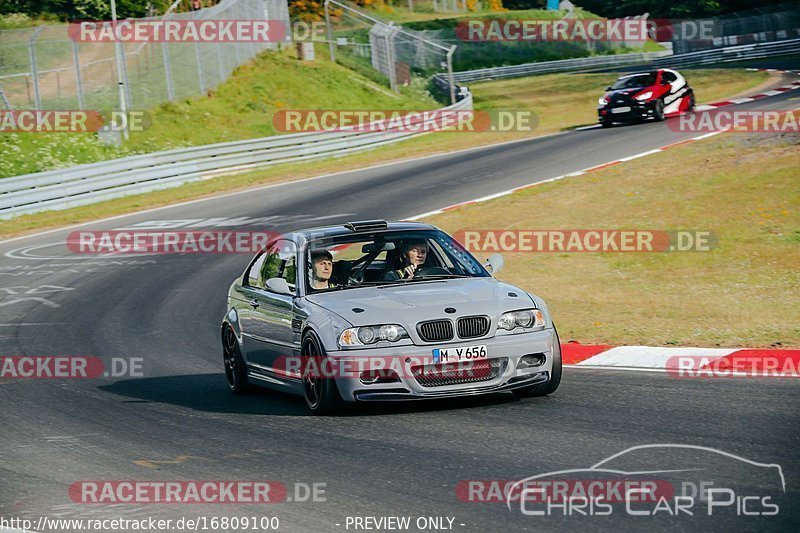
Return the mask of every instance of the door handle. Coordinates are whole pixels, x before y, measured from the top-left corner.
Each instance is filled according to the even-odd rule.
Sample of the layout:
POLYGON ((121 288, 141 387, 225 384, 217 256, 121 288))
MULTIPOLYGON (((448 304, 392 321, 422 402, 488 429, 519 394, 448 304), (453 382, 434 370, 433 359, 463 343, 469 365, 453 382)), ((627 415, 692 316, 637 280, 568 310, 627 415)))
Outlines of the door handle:
POLYGON ((249 302, 250 305, 254 308, 258 308, 259 306, 259 302, 255 299, 251 299, 249 302))

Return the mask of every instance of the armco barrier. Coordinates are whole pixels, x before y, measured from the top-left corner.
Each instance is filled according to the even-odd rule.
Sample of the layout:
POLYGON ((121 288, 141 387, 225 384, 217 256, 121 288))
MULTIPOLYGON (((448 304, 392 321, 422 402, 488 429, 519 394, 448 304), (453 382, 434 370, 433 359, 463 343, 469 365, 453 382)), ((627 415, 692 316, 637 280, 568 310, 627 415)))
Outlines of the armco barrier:
MULTIPOLYGON (((0 220, 47 210, 59 210, 125 196, 174 187, 190 182, 281 163, 344 155, 407 139, 424 133, 404 131, 334 131, 291 134, 172 150, 77 166, 69 168, 0 179, 0 220)), ((472 110, 472 96, 467 94, 459 102, 443 109, 448 110, 472 110)))
POLYGON ((711 49, 675 55, 669 57, 655 59, 652 65, 660 67, 684 67, 725 63, 795 54, 800 53, 800 39, 741 45, 711 49))
POLYGON ((646 63, 671 54, 667 51, 654 52, 623 54, 550 61, 500 67, 486 68, 467 71, 455 72, 453 76, 456 82, 470 82, 494 79, 521 77, 538 74, 542 74, 596 69, 603 68, 622 67, 646 63))
POLYGON ((460 83, 562 72, 575 72, 617 67, 623 67, 639 65, 651 65, 655 67, 684 67, 716 64, 794 54, 800 53, 800 38, 781 41, 758 43, 705 50, 682 54, 672 55, 666 51, 659 52, 624 54, 551 61, 457 72, 453 75, 455 82, 460 83))

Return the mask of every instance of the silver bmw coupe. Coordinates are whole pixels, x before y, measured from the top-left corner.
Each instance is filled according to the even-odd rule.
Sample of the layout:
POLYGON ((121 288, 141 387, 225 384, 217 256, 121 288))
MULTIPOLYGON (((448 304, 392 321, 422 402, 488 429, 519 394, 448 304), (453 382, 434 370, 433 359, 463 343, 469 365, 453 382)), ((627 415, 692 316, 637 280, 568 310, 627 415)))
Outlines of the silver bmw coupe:
POLYGON ((347 402, 432 399, 510 391, 519 398, 552 394, 560 384, 562 368, 559 338, 544 301, 495 277, 502 266, 502 256, 495 254, 482 263, 444 231, 428 224, 374 220, 298 231, 274 237, 230 286, 221 332, 225 373, 230 390, 237 394, 247 393, 255 385, 302 395, 313 414, 333 414, 347 402))

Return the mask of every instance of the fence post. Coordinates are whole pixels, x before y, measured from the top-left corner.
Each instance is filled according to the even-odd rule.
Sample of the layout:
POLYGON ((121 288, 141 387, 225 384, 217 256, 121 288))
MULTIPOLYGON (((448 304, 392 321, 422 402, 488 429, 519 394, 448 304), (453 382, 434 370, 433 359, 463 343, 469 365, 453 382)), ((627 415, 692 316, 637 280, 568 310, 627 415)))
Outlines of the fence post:
MULTIPOLYGON (((128 97, 126 89, 126 75, 124 71, 125 64, 124 49, 121 42, 116 38, 114 43, 115 49, 116 68, 120 111, 127 115, 128 103, 128 97)), ((112 30, 116 34, 117 28, 116 0, 111 0, 112 30)), ((122 134, 126 141, 129 137, 127 123, 123 127, 122 134)))
POLYGON ((335 50, 334 37, 332 25, 330 17, 329 8, 329 0, 325 0, 324 5, 324 9, 326 28, 326 33, 329 46, 330 59, 332 63, 336 63, 335 56, 335 50))
POLYGON ((225 70, 223 62, 222 43, 219 43, 215 48, 218 62, 219 84, 223 83, 225 80, 225 70))
MULTIPOLYGON (((242 41, 236 40, 234 41, 236 56, 236 65, 237 67, 243 63, 241 56, 241 48, 243 45, 242 41)), ((231 18, 235 20, 239 20, 239 4, 237 3, 232 7, 233 13, 231 18)))
POLYGON ((3 102, 7 110, 12 110, 11 104, 10 103, 1 85, 0 88, 0 98, 3 102))
POLYGON ((34 105, 36 109, 41 109, 42 105, 39 84, 39 79, 35 46, 35 42, 39 34, 46 27, 43 25, 36 28, 29 39, 29 59, 31 67, 31 74, 33 82, 34 100, 34 105))
POLYGON ((78 105, 79 109, 84 109, 85 107, 84 95, 82 83, 82 79, 80 69, 79 52, 77 43, 75 40, 71 40, 74 69, 75 69, 76 85, 78 105))
MULTIPOLYGON (((200 95, 204 95, 206 92, 205 74, 203 65, 201 57, 200 46, 199 42, 195 41, 194 45, 195 55, 197 65, 198 73, 198 79, 200 91, 200 95)), ((196 19, 195 11, 191 13, 192 20, 196 19)))
MULTIPOLYGON (((250 58, 253 58, 260 52, 259 43, 254 40, 254 39, 250 41, 250 49, 251 53, 250 58)), ((253 12, 255 8, 248 3, 245 10, 247 18, 242 20, 247 20, 252 16, 254 20, 258 18, 258 13, 256 9, 254 16, 253 12)))
POLYGON ((122 64, 123 86, 125 91, 126 109, 130 109, 132 106, 132 96, 127 67, 127 55, 124 49, 124 43, 120 41, 120 45, 122 64))
POLYGON ((172 78, 171 72, 169 51, 167 42, 162 42, 162 52, 165 75, 165 79, 167 91, 167 97, 169 101, 173 101, 175 97, 172 78))
POLYGON ((455 87, 453 71, 452 62, 452 57, 456 49, 454 44, 447 53, 447 61, 448 81, 450 92, 451 104, 456 104, 455 87))
POLYGON ((394 45, 394 38, 396 31, 393 27, 393 23, 390 23, 389 31, 385 33, 384 38, 386 45, 386 59, 388 64, 390 87, 392 91, 399 92, 397 82, 396 61, 394 45))

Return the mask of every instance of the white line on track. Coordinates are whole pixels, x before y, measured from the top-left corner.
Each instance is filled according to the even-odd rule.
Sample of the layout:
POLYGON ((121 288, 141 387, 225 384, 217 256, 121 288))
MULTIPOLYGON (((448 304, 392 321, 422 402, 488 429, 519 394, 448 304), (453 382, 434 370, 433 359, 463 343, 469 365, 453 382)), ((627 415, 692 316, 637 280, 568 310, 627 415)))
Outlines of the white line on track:
POLYGON ((0 323, 0 327, 8 327, 27 326, 31 326, 54 325, 62 325, 66 323, 60 322, 58 323, 0 323))
MULTIPOLYGON (((598 128, 600 124, 596 124, 536 137, 530 137, 435 154, 398 160, 347 170, 305 178, 289 182, 275 183, 207 197, 157 207, 61 227, 2 240, 0 240, 0 244, 26 239, 79 227, 136 216, 156 211, 189 205, 207 201, 231 197, 242 194, 251 194, 255 192, 282 186, 299 184, 349 173, 370 170, 456 154, 465 153, 519 143, 559 136, 577 130, 586 130, 598 128)), ((545 183, 574 175, 578 175, 585 171, 579 171, 536 183, 545 183)), ((701 105, 696 107, 695 110, 702 110, 713 109, 714 106, 701 105)), ((771 91, 763 94, 771 95, 783 94, 783 91, 771 91)), ((418 215, 404 220, 415 220, 423 216, 418 215)), ((800 82, 793 82, 793 86, 800 82)), ((429 214, 438 214, 433 211, 429 214)))
MULTIPOLYGON (((676 374, 680 371, 674 368, 669 369, 663 368, 630 367, 616 366, 586 365, 564 364, 563 367, 572 369, 593 370, 612 370, 628 372, 642 372, 668 374, 667 373, 675 374, 674 379, 710 379, 702 375, 703 370, 693 369, 689 372, 699 373, 698 377, 690 376, 680 376, 676 374)), ((745 372, 735 371, 728 372, 726 369, 725 375, 715 376, 716 379, 723 379, 727 377, 748 377, 752 378, 783 379, 800 379, 800 376, 791 375, 777 376, 764 375, 760 376, 745 372)))
POLYGON ((301 179, 288 182, 274 183, 222 194, 210 196, 133 212, 60 227, 7 239, 0 240, 0 244, 26 239, 66 230, 145 214, 161 210, 190 205, 207 201, 231 197, 243 194, 248 194, 283 186, 292 186, 316 180, 328 178, 345 174, 371 170, 425 160, 438 157, 444 157, 457 154, 471 152, 548 138, 566 134, 573 130, 568 130, 540 136, 510 140, 492 144, 484 145, 452 151, 437 153, 424 156, 403 159, 321 175, 301 179))
POLYGON ((402 219, 406 221, 415 221, 466 205, 471 204, 478 203, 510 194, 531 187, 560 180, 565 178, 578 176, 616 164, 658 153, 663 151, 671 147, 689 142, 703 140, 725 132, 726 130, 721 130, 708 133, 666 145, 621 159, 596 165, 585 169, 534 182, 479 198, 465 201, 454 204, 435 210, 402 219))

